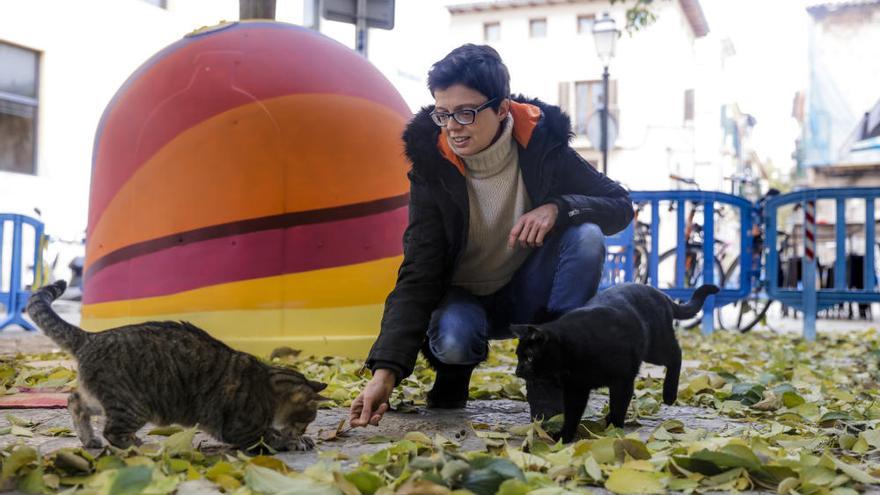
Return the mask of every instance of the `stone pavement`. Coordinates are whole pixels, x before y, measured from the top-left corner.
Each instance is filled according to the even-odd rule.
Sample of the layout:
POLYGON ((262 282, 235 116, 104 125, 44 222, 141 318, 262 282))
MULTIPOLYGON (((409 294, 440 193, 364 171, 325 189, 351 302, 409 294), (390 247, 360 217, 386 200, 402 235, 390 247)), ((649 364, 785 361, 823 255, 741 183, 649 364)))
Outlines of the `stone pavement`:
MULTIPOLYGON (((463 450, 483 450, 486 445, 473 426, 503 430, 507 427, 529 424, 528 408, 525 402, 506 400, 476 400, 470 402, 464 411, 438 411, 419 408, 409 413, 389 412, 379 426, 347 430, 337 438, 327 441, 320 438, 327 438, 348 415, 348 410, 344 408, 322 409, 307 433, 317 440, 316 450, 308 452, 295 452, 281 453, 276 456, 295 469, 301 469, 315 462, 322 452, 334 451, 341 458, 343 466, 357 463, 362 454, 375 452, 389 445, 381 440, 395 441, 401 439, 406 432, 417 431, 430 435, 439 434, 460 444, 463 450)), ((0 434, 0 447, 21 442, 36 447, 40 454, 46 454, 64 447, 80 447, 79 439, 72 437, 57 437, 45 434, 49 428, 66 428, 72 430, 71 418, 66 409, 10 409, 0 411, 0 428, 10 426, 6 413, 35 424, 33 438, 0 434)), ((668 419, 679 419, 690 427, 718 431, 735 426, 731 422, 705 415, 706 411, 693 407, 663 406, 659 415, 649 419, 641 418, 638 425, 627 426, 627 430, 637 430, 646 438, 659 424, 668 419)), ((28 332, 15 327, 0 332, 0 356, 21 353, 43 353, 58 350, 52 341, 39 332, 28 332)), ((62 302, 54 305, 66 320, 77 323, 79 319, 77 304, 62 302)), ((195 437, 202 449, 211 450, 223 447, 205 434, 195 437)), ((608 397, 594 393, 590 402, 590 411, 601 411, 608 397)), ((138 435, 147 443, 160 442, 164 437, 147 435, 154 425, 147 425, 138 435)), ((101 431, 103 418, 95 418, 97 431, 101 431)), ((662 375, 662 369, 648 369, 648 373, 662 375)), ((46 366, 56 366, 59 362, 47 362, 46 366)))
MULTIPOLYGON (((463 450, 485 450, 485 441, 477 435, 477 431, 488 426, 495 430, 505 431, 509 427, 529 424, 528 406, 525 402, 506 400, 474 400, 462 411, 440 411, 417 408, 414 413, 389 412, 383 419, 379 426, 347 430, 339 437, 329 441, 325 440, 349 414, 346 408, 321 409, 316 420, 306 432, 318 441, 314 451, 280 453, 275 456, 299 471, 316 462, 322 453, 340 459, 344 467, 356 465, 360 456, 386 448, 389 441, 400 440, 407 432, 416 431, 432 436, 439 434, 460 444, 463 450)), ((72 430, 71 418, 66 409, 16 409, 0 411, 0 428, 10 426, 6 413, 35 424, 34 437, 22 437, 9 434, 0 436, 0 448, 12 444, 23 443, 36 447, 41 455, 66 447, 81 447, 76 437, 56 437, 41 433, 51 428, 66 428, 72 430)), ((645 440, 660 423, 669 419, 678 419, 691 428, 701 428, 715 432, 737 427, 738 423, 706 414, 707 410, 681 406, 663 406, 656 417, 639 419, 637 424, 627 425, 627 431, 637 430, 645 440)), ((0 356, 19 353, 39 353, 57 350, 57 346, 41 333, 12 329, 0 333, 0 356)), ((201 434, 196 436, 196 442, 203 451, 222 450, 222 445, 205 435, 201 434)), ((589 406, 594 415, 601 411, 607 401, 607 396, 593 393, 589 406)), ((159 443, 164 437, 147 435, 154 425, 148 425, 138 433, 146 443, 159 443)), ((645 372, 662 377, 662 368, 648 368, 645 372)), ((95 418, 96 431, 101 431, 103 418, 95 418)), ((601 488, 593 487, 595 493, 606 494, 611 493, 601 488)), ((510 442, 515 444, 520 440, 512 438, 510 442)), ((75 321, 74 317, 65 316, 70 321, 75 321)))
MULTIPOLYGON (((360 456, 387 447, 388 441, 401 439, 406 432, 419 431, 431 436, 438 433, 461 444, 464 450, 482 450, 486 444, 471 425, 487 425, 502 430, 510 426, 528 424, 528 406, 522 402, 506 400, 470 401, 465 411, 430 411, 418 407, 414 413, 389 412, 379 426, 349 430, 334 440, 322 441, 349 415, 346 408, 321 409, 316 421, 308 428, 308 433, 318 440, 316 449, 310 452, 281 453, 277 456, 295 469, 301 469, 315 462, 321 452, 335 451, 344 464, 356 464, 360 456)), ((0 428, 9 426, 6 413, 36 424, 34 437, 22 437, 9 434, 0 436, 0 447, 20 442, 35 446, 42 455, 64 447, 79 447, 79 440, 73 437, 56 437, 40 433, 56 426, 73 430, 67 409, 17 409, 0 411, 0 428)), ((628 431, 637 431, 645 439, 662 422, 671 419, 681 420, 687 427, 719 433, 729 429, 742 427, 743 423, 717 416, 705 409, 683 406, 664 406, 655 417, 639 419, 637 423, 626 426, 628 431)), ((58 347, 39 332, 28 332, 14 327, 0 333, 0 356, 21 353, 41 353, 55 351, 58 347)), ((837 320, 819 320, 819 332, 863 329, 873 326, 874 322, 837 320)), ((73 323, 79 322, 79 305, 68 301, 62 301, 54 305, 64 318, 73 323)), ((801 320, 777 320, 772 323, 774 329, 787 332, 801 332, 801 320)), ((197 436, 196 440, 204 450, 219 449, 223 447, 207 436, 197 436)), ((601 411, 608 397, 594 393, 590 402, 590 411, 601 411)), ((138 435, 148 443, 161 441, 163 437, 146 435, 154 426, 148 425, 138 435)), ((653 375, 662 371, 648 367, 645 372, 653 375)), ((598 493, 608 493, 601 489, 593 489, 598 493)), ((98 431, 102 421, 98 417, 98 431)))

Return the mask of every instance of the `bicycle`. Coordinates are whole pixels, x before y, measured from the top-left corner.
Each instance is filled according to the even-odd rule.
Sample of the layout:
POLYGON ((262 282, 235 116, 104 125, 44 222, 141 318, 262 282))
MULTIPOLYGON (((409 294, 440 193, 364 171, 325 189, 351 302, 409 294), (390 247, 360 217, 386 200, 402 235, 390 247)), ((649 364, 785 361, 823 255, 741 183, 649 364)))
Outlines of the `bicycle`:
POLYGON ((648 267, 650 238, 651 234, 651 227, 649 223, 640 220, 639 216, 643 211, 646 203, 642 202, 635 205, 633 223, 634 227, 633 236, 633 281, 638 283, 647 284, 649 277, 648 267))
MULTIPOLYGON (((705 235, 702 222, 697 219, 698 213, 706 214, 704 204, 698 201, 689 201, 690 209, 685 216, 684 236, 685 242, 684 279, 673 284, 679 286, 687 288, 695 288, 704 283, 704 249, 705 235)), ((713 283, 720 287, 724 286, 725 280, 722 260, 726 255, 728 244, 720 239, 714 239, 713 260, 713 283)), ((674 247, 662 253, 658 259, 658 273, 662 271, 675 273, 675 261, 678 249, 674 247)), ((702 189, 695 179, 682 177, 675 174, 669 174, 670 178, 683 184, 688 185, 698 191, 702 189)), ((702 321, 702 314, 698 315, 691 319, 678 321, 680 326, 687 329, 696 328, 702 321)), ((722 217, 726 214, 722 208, 716 206, 712 213, 722 217)), ((672 202, 669 207, 670 212, 675 211, 676 203, 672 202)))
MULTIPOLYGON (((766 291, 768 280, 763 259, 766 255, 765 236, 763 217, 764 207, 767 201, 781 192, 775 189, 771 189, 759 199, 753 212, 751 259, 749 273, 751 284, 751 292, 744 298, 718 309, 717 314, 717 321, 720 328, 739 331, 745 334, 762 321, 766 322, 766 315, 774 300, 769 298, 766 291)), ((779 252, 780 267, 776 274, 778 282, 783 286, 792 284, 790 270, 786 269, 782 261, 793 257, 793 247, 788 232, 777 231, 778 245, 773 247, 779 252)), ((726 271, 725 280, 730 281, 739 280, 741 255, 737 255, 726 271)))
MULTIPOLYGON (((690 201, 691 207, 686 216, 684 228, 685 245, 684 278, 680 283, 668 285, 673 287, 695 288, 703 283, 703 251, 704 237, 703 226, 697 219, 697 214, 703 210, 702 202, 690 201)), ((659 281, 649 281, 648 263, 651 240, 651 225, 638 219, 647 203, 636 203, 634 212, 633 253, 633 281, 646 284, 650 282, 659 287, 659 281)), ((715 239, 716 250, 713 255, 714 283, 723 286, 724 280, 724 271, 722 261, 725 256, 728 245, 723 241, 715 239)), ((675 267, 671 265, 677 254, 677 248, 672 248, 660 254, 658 258, 658 275, 661 271, 675 273, 675 267)), ((696 327, 701 322, 701 315, 692 319, 680 321, 680 325, 688 329, 696 327)), ((670 174, 670 178, 701 190, 695 180, 670 174)), ((723 216, 724 212, 721 208, 717 208, 712 212, 723 216)), ((676 201, 669 206, 669 212, 675 211, 676 201)))

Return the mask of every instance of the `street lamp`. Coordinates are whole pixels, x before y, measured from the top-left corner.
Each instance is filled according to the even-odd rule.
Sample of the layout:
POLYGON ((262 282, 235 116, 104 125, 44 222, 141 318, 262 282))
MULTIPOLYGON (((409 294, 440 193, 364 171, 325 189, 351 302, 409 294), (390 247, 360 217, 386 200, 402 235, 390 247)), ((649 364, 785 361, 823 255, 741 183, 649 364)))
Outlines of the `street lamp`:
POLYGON ((615 21, 606 11, 600 19, 594 22, 592 31, 598 56, 604 65, 603 78, 603 102, 601 118, 601 137, 602 165, 603 173, 607 175, 608 165, 608 120, 609 116, 608 112, 609 100, 609 65, 611 60, 614 56, 616 43, 619 31, 617 30, 615 21))

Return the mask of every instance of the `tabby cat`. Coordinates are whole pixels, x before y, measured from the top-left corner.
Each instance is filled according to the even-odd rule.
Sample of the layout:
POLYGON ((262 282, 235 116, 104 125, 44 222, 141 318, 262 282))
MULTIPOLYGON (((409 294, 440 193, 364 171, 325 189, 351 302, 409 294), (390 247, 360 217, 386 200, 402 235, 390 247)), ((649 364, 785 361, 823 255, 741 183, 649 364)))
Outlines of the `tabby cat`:
POLYGON ((687 304, 679 305, 658 289, 642 284, 621 284, 599 293, 584 306, 563 315, 554 321, 540 325, 512 325, 511 330, 520 339, 517 349, 518 364, 516 375, 528 380, 543 378, 559 381, 563 389, 564 422, 561 437, 565 443, 573 440, 592 389, 609 386, 610 395, 607 422, 622 427, 634 390, 634 382, 643 361, 667 367, 662 392, 664 403, 671 406, 676 400, 681 364, 681 351, 674 332, 673 319, 691 318, 701 309, 706 297, 719 291, 716 285, 702 285, 687 304))
POLYGON ((51 303, 64 292, 67 283, 60 281, 34 292, 26 309, 35 323, 57 344, 77 359, 79 388, 69 396, 68 405, 78 437, 86 448, 96 448, 102 445, 91 427, 90 416, 103 413, 107 420, 102 435, 113 446, 123 448, 140 443, 135 433, 148 422, 158 425, 197 426, 219 440, 247 450, 261 442, 276 450, 309 450, 315 443, 303 433, 316 416, 318 402, 325 399, 318 394, 327 384, 309 380, 297 371, 264 364, 251 355, 234 350, 188 322, 146 322, 95 333, 87 332, 63 320, 51 307, 51 303))

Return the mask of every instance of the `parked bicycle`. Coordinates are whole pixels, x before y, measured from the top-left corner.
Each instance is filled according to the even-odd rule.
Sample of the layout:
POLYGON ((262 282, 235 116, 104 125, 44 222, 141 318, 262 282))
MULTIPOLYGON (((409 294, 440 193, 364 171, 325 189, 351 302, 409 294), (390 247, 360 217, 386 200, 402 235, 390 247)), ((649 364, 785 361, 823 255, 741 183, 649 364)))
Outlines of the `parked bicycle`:
MULTIPOLYGON (((773 300, 768 297, 766 290, 768 283, 765 260, 767 249, 776 249, 779 254, 780 268, 776 275, 781 285, 786 285, 786 280, 792 277, 782 260, 795 259, 790 236, 785 232, 777 230, 777 246, 765 246, 765 235, 763 218, 764 206, 769 199, 779 194, 778 190, 772 188, 759 199, 753 211, 751 260, 749 273, 751 290, 748 296, 734 303, 718 308, 716 316, 719 327, 744 333, 749 331, 765 319, 773 300)), ((729 266, 725 274, 726 283, 737 286, 740 279, 740 255, 737 255, 729 266)))
MULTIPOLYGON (((669 283, 667 287, 676 287, 695 288, 702 284, 704 278, 703 247, 705 239, 702 220, 705 214, 703 202, 691 201, 686 204, 690 207, 685 216, 684 235, 685 243, 683 280, 679 282, 669 283)), ((635 209, 633 244, 633 280, 640 283, 650 283, 648 270, 651 239, 651 229, 650 224, 639 219, 640 214, 644 214, 644 209, 647 203, 637 203, 635 209)), ((713 268, 713 283, 723 286, 725 272, 722 261, 727 257, 728 244, 716 238, 714 242, 715 247, 712 264, 713 268)), ((677 250, 674 246, 660 254, 658 258, 658 274, 676 273, 675 267, 677 250)), ((670 174, 670 178, 700 191, 699 184, 693 179, 670 174)), ((692 319, 680 321, 679 325, 689 329, 699 325, 702 317, 699 315, 692 319)), ((678 202, 671 202, 668 212, 674 212, 678 206, 678 202)), ((723 208, 715 208, 712 213, 721 216, 725 214, 723 208)), ((659 282, 653 285, 661 286, 659 282)))
POLYGON ((649 247, 651 244, 651 224, 640 219, 640 215, 644 215, 644 210, 646 203, 642 202, 635 205, 633 223, 634 227, 633 236, 633 281, 638 283, 647 284, 649 279, 649 273, 648 269, 649 259, 649 247))
MULTIPOLYGON (((684 227, 685 249, 684 275, 683 286, 687 288, 695 288, 703 283, 703 247, 705 238, 702 219, 705 214, 703 202, 693 201, 689 203, 690 209, 687 213, 684 227)), ((714 284, 723 286, 724 280, 724 271, 722 261, 726 254, 728 246, 724 241, 716 238, 714 242, 715 246, 713 258, 714 272, 714 284)), ((672 267, 678 250, 674 247, 660 254, 658 261, 658 271, 668 270, 674 273, 674 268, 663 268, 667 266, 672 267)), ((695 179, 682 177, 671 173, 669 178, 690 186, 697 190, 701 190, 695 179)), ((720 217, 725 217, 725 211, 717 206, 712 213, 720 217)), ((677 202, 671 202, 668 211, 673 212, 677 206, 677 202)))

